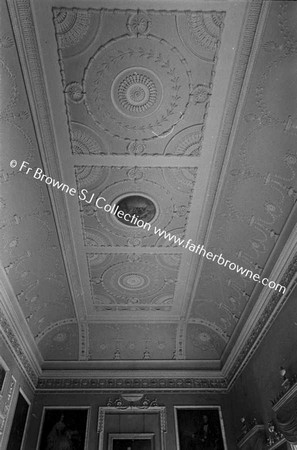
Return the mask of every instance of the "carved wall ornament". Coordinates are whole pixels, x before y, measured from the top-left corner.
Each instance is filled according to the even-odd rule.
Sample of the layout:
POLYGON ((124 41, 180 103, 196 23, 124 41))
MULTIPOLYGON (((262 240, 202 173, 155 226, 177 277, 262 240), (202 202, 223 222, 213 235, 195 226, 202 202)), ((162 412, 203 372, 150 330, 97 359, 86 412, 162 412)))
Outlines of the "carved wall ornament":
POLYGON ((84 97, 84 95, 82 87, 79 82, 72 82, 67 85, 65 91, 69 97, 74 103, 78 103, 82 101, 84 97))
POLYGON ((278 50, 282 50, 283 46, 272 40, 268 41, 263 44, 263 49, 267 52, 274 52, 278 50))
POLYGON ((139 12, 130 15, 127 22, 127 28, 129 32, 133 35, 145 35, 149 33, 151 26, 151 20, 148 15, 144 12, 142 11, 137 11, 139 12))
POLYGON ((73 378, 69 379, 65 378, 40 378, 37 387, 37 392, 56 392, 60 389, 67 390, 80 390, 88 389, 91 393, 93 389, 95 391, 109 392, 114 391, 115 393, 122 389, 125 390, 142 390, 153 389, 162 392, 172 392, 176 390, 181 392, 186 391, 191 391, 196 392, 200 390, 213 392, 226 390, 228 386, 227 381, 223 378, 195 378, 191 377, 183 378, 172 377, 168 378, 164 377, 160 378, 156 377, 152 379, 144 378, 73 378))
POLYGON ((292 81, 292 69, 296 64, 297 53, 287 55, 282 52, 277 59, 276 57, 267 64, 256 90, 257 104, 262 114, 272 118, 275 123, 282 124, 290 117, 296 113, 291 103, 290 92, 286 88, 292 81), (271 92, 282 92, 281 101, 277 96, 271 95, 271 92))
POLYGON ((2 34, 0 38, 0 48, 9 48, 13 46, 14 44, 14 40, 11 35, 7 34, 2 34))
POLYGON ((138 394, 130 393, 132 394, 126 393, 128 394, 122 394, 120 397, 113 400, 110 397, 107 403, 107 406, 116 408, 125 409, 133 408, 134 407, 138 409, 146 409, 154 407, 159 407, 159 405, 156 398, 151 400, 144 394, 138 394))
POLYGON ((204 319, 191 319, 191 320, 187 327, 186 357, 189 358, 192 356, 195 348, 203 352, 209 352, 214 355, 216 355, 216 358, 220 357, 229 339, 229 336, 219 326, 204 319))
POLYGON ((158 98, 159 98, 158 105, 162 97, 162 89, 160 81, 158 79, 158 85, 156 85, 156 74, 148 70, 144 70, 143 68, 134 68, 128 69, 123 73, 121 73, 114 81, 112 88, 112 97, 116 107, 122 112, 138 117, 138 118, 152 113, 159 106, 155 104, 158 98))
POLYGON ((90 128, 82 124, 73 122, 70 125, 70 130, 72 153, 75 154, 95 154, 101 154, 108 153, 108 150, 100 137, 90 128))
POLYGON ((63 360, 61 361, 70 360, 79 360, 80 354, 80 343, 81 335, 76 319, 75 322, 68 321, 68 323, 60 325, 59 329, 49 330, 45 336, 43 336, 39 343, 39 347, 43 355, 45 360, 63 360))
POLYGON ((223 25, 224 13, 213 12, 211 13, 201 13, 203 12, 193 13, 187 13, 187 20, 191 35, 196 42, 206 48, 211 50, 215 50, 219 37, 220 37, 222 25, 223 25))
POLYGON ((127 245, 130 247, 140 247, 142 244, 142 240, 143 239, 139 238, 132 237, 127 240, 127 245))
POLYGON ((177 16, 177 26, 180 37, 183 43, 190 52, 202 59, 213 61, 218 48, 223 27, 224 22, 225 12, 192 12, 186 12, 186 17, 182 16, 177 16))
POLYGON ((276 443, 283 439, 283 435, 277 430, 276 426, 273 421, 270 421, 268 424, 268 430, 267 445, 270 446, 271 446, 276 443))
POLYGON ((17 97, 18 93, 15 75, 12 72, 9 67, 6 63, 4 59, 1 58, 0 61, 1 86, 1 106, 0 110, 1 116, 4 116, 7 112, 11 110, 12 106, 15 104, 17 97))
MULTIPOLYGON (((36 342, 38 343, 51 331, 61 326, 61 325, 65 325, 74 323, 78 322, 73 318, 69 319, 65 319, 55 322, 52 323, 36 335, 35 338, 36 342)), ((65 341, 66 335, 62 332, 58 332, 55 336, 54 334, 53 340, 57 342, 61 342, 65 341)))
POLYGON ((137 155, 143 154, 147 147, 145 143, 141 141, 132 141, 128 144, 127 148, 130 154, 137 155))
POLYGON ((89 12, 85 10, 69 9, 58 9, 54 8, 53 10, 55 27, 60 47, 63 49, 77 45, 85 36, 87 34, 90 23, 90 16, 89 12))
POLYGON ((144 413, 153 414, 158 413, 159 416, 158 421, 160 429, 160 436, 161 450, 165 450, 165 434, 167 430, 167 426, 166 407, 158 405, 156 399, 152 400, 145 396, 141 396, 139 401, 133 401, 133 396, 131 401, 129 395, 127 400, 124 396, 122 396, 114 400, 109 399, 106 407, 99 407, 97 427, 97 432, 99 435, 99 450, 103 450, 103 446, 104 436, 106 435, 105 428, 105 419, 108 414, 123 414, 131 412, 136 413, 144 413))
POLYGON ((185 129, 173 136, 165 147, 164 154, 169 155, 173 155, 196 156, 200 156, 202 141, 203 134, 202 129, 202 125, 195 125, 185 129))
POLYGON ((279 6, 280 11, 278 15, 278 23, 284 42, 284 53, 287 55, 297 52, 297 37, 294 22, 295 14, 294 10, 290 9, 288 4, 283 3, 279 6))
POLYGON ((142 170, 139 168, 135 167, 135 168, 130 169, 127 173, 128 178, 136 182, 141 180, 142 179, 144 175, 142 170))
POLYGON ((181 217, 185 216, 188 212, 188 210, 187 206, 184 205, 180 205, 175 207, 177 208, 175 209, 178 216, 181 217))
POLYGON ((199 103, 203 103, 207 101, 209 94, 210 96, 210 91, 208 87, 203 85, 198 85, 193 91, 191 95, 192 99, 192 100, 194 103, 195 104, 199 103))
POLYGON ((84 201, 88 204, 91 204, 90 200, 91 196, 91 191, 92 191, 100 187, 107 180, 110 175, 110 168, 105 166, 90 166, 75 166, 75 170, 77 183, 80 189, 87 188, 88 191, 86 197, 82 202, 84 201))
POLYGON ((129 254, 127 258, 129 262, 131 262, 132 263, 141 261, 141 255, 139 254, 129 254))

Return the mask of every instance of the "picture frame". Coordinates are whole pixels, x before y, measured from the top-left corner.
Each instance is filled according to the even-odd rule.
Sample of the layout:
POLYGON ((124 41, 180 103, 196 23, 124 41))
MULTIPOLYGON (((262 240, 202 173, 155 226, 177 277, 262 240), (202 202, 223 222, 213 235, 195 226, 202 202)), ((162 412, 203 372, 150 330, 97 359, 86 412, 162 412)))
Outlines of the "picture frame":
POLYGON ((125 449, 134 450, 154 450, 154 433, 110 433, 108 437, 108 450, 127 450, 125 449))
POLYGON ((90 406, 45 406, 43 410, 40 429, 37 446, 37 450, 43 450, 49 446, 53 450, 63 448, 68 445, 76 450, 87 450, 88 444, 89 422, 89 416, 90 406))
MULTIPOLYGON (((128 404, 123 401, 123 397, 122 397, 114 401, 114 405, 99 407, 98 412, 97 432, 99 436, 98 450, 106 450, 108 447, 108 441, 110 433, 106 428, 106 418, 111 415, 115 415, 136 414, 151 414, 156 421, 156 424, 158 428, 158 433, 160 441, 160 450, 165 450, 166 446, 166 440, 165 436, 167 429, 167 418, 166 407, 157 405, 147 406, 129 404, 127 400, 125 400, 128 404)), ((156 445, 155 441, 156 437, 153 440, 153 446, 156 445)), ((121 436, 127 433, 120 433, 121 436)))
POLYGON ((13 418, 8 440, 7 450, 22 450, 24 442, 25 431, 28 424, 29 416, 29 412, 31 407, 31 403, 20 387, 18 394, 13 418))
POLYGON ((225 433, 222 414, 220 406, 214 405, 216 406, 174 406, 176 436, 177 450, 227 450, 226 438, 225 433))

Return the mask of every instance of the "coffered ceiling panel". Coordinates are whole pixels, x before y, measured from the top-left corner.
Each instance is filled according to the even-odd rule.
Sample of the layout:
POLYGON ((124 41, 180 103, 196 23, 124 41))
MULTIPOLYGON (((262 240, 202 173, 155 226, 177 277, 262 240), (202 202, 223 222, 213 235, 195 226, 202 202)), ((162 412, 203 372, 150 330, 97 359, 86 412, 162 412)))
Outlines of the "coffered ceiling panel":
POLYGON ((155 233, 155 229, 164 229, 184 235, 191 206, 192 194, 198 168, 184 167, 156 168, 144 167, 114 167, 80 166, 75 168, 78 190, 81 194, 80 210, 83 227, 85 245, 104 246, 159 246, 164 244, 164 239, 155 233), (119 209, 130 213, 130 220, 119 219, 115 213, 117 204, 119 209), (113 210, 106 205, 115 205, 113 210), (135 214, 135 219, 131 220, 135 214))
POLYGON ((150 360, 175 359, 176 337, 176 324, 163 324, 89 324, 89 331, 90 355, 90 360, 150 360))
POLYGON ((147 254, 101 254, 88 254, 89 270, 93 303, 95 310, 99 311, 110 310, 117 310, 144 311, 155 310, 170 311, 172 306, 180 259, 180 255, 166 254, 157 255, 147 254))
POLYGON ((168 155, 173 151, 166 148, 167 141, 182 131, 187 139, 195 139, 196 148, 191 150, 190 154, 197 154, 203 127, 197 128, 197 124, 205 124, 207 108, 212 90, 215 67, 225 13, 218 11, 207 12, 195 11, 185 13, 174 11, 148 11, 117 9, 106 9, 92 10, 82 9, 54 8, 54 19, 63 87, 67 109, 69 129, 73 153, 94 154, 143 154, 168 155))
MULTIPOLYGON (((296 92, 287 88, 295 85, 297 41, 293 18, 297 9, 293 2, 184 1, 141 2, 54 0, 46 1, 8 0, 18 50, 6 44, 4 59, 0 61, 4 84, 3 137, 9 144, 1 174, 2 261, 14 308, 43 368, 76 368, 88 370, 114 362, 130 370, 137 362, 144 368, 159 370, 163 360, 173 368, 203 369, 224 376, 225 366, 233 378, 270 316, 266 315, 258 326, 255 318, 270 295, 263 285, 202 256, 198 246, 268 278, 294 225, 294 205, 296 201, 296 92), (33 172, 8 167, 12 158, 27 161, 33 172), (44 178, 33 175, 37 167, 45 174, 44 178)), ((271 303, 279 301, 282 295, 277 293, 271 303)), ((227 386, 224 378, 217 385, 227 386)))

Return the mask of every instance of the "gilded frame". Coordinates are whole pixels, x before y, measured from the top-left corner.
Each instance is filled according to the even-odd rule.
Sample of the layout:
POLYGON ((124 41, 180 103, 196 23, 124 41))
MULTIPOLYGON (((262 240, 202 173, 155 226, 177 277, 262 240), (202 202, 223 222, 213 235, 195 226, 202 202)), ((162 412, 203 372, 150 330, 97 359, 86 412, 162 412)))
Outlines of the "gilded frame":
POLYGON ((216 439, 217 450, 228 450, 227 447, 225 431, 221 407, 217 405, 192 406, 174 406, 175 427, 176 433, 176 440, 177 450, 187 450, 193 446, 194 449, 198 446, 199 439, 201 442, 209 437, 201 436, 200 430, 203 430, 204 420, 204 416, 206 416, 208 425, 210 432, 209 439, 216 439))

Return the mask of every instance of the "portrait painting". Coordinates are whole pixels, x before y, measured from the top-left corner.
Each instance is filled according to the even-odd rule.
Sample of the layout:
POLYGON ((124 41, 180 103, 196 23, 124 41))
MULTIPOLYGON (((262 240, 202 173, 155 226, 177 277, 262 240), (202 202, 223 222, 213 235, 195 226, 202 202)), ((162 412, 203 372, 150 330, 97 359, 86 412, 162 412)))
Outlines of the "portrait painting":
POLYGON ((24 435, 25 430, 28 419, 28 415, 30 404, 24 394, 20 390, 19 392, 15 410, 12 424, 8 441, 7 450, 21 450, 23 445, 24 435))
POLYGON ((138 434, 132 433, 124 433, 118 434, 110 433, 108 439, 108 450, 154 450, 154 433, 136 433, 138 434))
POLYGON ((63 408, 58 408, 46 407, 44 410, 41 430, 39 440, 38 450, 86 450, 88 417, 88 412, 89 408, 71 408, 67 407, 63 408))
POLYGON ((219 406, 205 406, 201 407, 195 406, 175 406, 174 410, 175 412, 176 437, 177 443, 177 450, 227 450, 222 414, 219 406))

